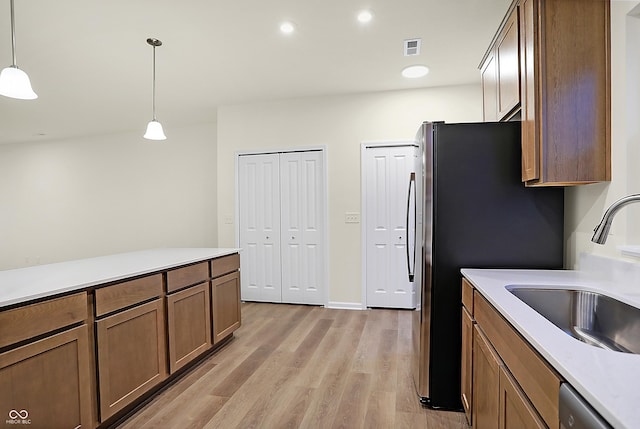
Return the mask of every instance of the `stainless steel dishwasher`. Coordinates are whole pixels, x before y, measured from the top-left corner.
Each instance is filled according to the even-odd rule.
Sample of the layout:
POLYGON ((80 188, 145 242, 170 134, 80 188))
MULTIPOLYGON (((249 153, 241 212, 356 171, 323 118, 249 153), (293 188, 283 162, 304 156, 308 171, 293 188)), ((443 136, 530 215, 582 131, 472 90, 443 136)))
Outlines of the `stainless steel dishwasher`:
POLYGON ((560 388, 559 401, 560 429, 612 429, 612 427, 567 383, 563 383, 560 388))

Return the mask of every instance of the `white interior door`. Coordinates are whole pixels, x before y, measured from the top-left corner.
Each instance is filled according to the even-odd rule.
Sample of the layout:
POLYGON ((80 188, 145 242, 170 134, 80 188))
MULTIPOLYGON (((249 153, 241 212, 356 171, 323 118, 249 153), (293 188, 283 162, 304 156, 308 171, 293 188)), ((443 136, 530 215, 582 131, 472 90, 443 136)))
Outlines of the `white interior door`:
POLYGON ((393 146, 389 147, 367 147, 365 151, 365 197, 366 211, 365 240, 366 276, 366 305, 370 307, 415 308, 414 283, 409 281, 407 270, 407 232, 406 228, 407 216, 407 202, 410 174, 415 171, 417 152, 413 146, 393 146))
POLYGON ((282 153, 280 157, 280 171, 282 267, 282 302, 289 303, 320 304, 324 303, 323 276, 324 265, 323 226, 323 190, 324 186, 322 153, 318 151, 282 153))
POLYGON ((238 177, 239 193, 239 244, 242 249, 241 256, 241 299, 252 301, 281 302, 280 201, 279 154, 265 154, 261 155, 239 156, 239 173, 238 177))

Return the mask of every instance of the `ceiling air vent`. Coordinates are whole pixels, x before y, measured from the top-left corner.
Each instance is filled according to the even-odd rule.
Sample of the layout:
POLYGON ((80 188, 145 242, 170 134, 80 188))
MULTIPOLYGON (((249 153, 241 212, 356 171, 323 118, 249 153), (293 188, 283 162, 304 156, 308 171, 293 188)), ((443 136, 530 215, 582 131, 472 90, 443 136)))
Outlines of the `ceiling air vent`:
POLYGON ((420 54, 421 44, 421 39, 419 38, 417 39, 410 39, 404 40, 404 55, 407 56, 413 56, 418 55, 420 54))

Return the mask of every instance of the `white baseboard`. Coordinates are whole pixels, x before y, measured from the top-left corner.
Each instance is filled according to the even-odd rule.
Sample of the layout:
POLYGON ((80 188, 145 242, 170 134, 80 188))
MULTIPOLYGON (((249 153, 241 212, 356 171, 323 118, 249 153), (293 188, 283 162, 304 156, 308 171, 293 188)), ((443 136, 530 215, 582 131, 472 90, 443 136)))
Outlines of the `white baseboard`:
POLYGON ((365 309, 361 303, 357 302, 339 302, 331 301, 327 303, 326 308, 337 309, 362 310, 365 309))

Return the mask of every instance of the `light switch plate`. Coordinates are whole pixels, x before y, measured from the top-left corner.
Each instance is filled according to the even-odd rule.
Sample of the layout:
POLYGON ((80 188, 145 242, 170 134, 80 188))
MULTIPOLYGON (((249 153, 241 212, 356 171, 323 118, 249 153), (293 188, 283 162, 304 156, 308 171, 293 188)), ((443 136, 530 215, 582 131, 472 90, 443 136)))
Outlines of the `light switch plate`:
POLYGON ((356 212, 346 212, 345 215, 345 223, 360 223, 360 213, 356 212))

